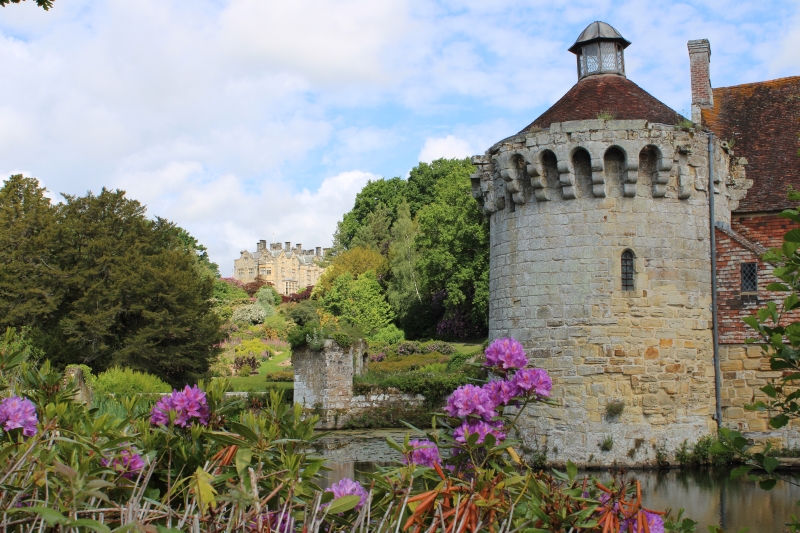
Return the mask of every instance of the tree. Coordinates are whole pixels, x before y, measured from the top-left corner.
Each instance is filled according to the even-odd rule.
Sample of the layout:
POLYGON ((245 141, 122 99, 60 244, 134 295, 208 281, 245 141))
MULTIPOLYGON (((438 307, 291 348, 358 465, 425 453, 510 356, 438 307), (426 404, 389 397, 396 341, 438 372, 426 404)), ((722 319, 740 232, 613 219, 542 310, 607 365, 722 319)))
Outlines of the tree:
POLYGON ((431 295, 439 291, 445 291, 444 305, 448 313, 454 313, 457 309, 471 318, 475 324, 485 327, 488 321, 488 283, 489 245, 488 224, 477 203, 471 195, 469 176, 474 168, 465 160, 449 166, 449 172, 437 179, 434 188, 434 201, 420 209, 417 218, 419 233, 416 240, 420 253, 417 267, 422 275, 427 293, 431 295))
MULTIPOLYGON (((35 0, 37 5, 42 8, 46 11, 53 7, 54 0, 35 0)), ((18 4, 23 0, 0 0, 0 7, 5 7, 11 3, 18 4)))
POLYGON ((174 226, 173 230, 178 240, 184 245, 186 250, 195 255, 197 260, 197 267, 204 273, 215 278, 219 278, 220 274, 218 265, 210 261, 207 248, 201 244, 191 235, 184 229, 178 226, 174 226))
POLYGON ((411 215, 415 216, 422 208, 435 200, 435 187, 440 180, 454 173, 462 174, 467 169, 471 174, 475 170, 468 159, 438 159, 429 164, 422 162, 411 170, 405 193, 405 197, 410 206, 411 215))
POLYGON ((326 311, 360 328, 363 333, 369 337, 390 324, 395 317, 391 307, 388 303, 374 271, 367 271, 355 278, 348 272, 341 275, 335 279, 332 286, 323 299, 323 305, 326 311))
POLYGON ((125 197, 125 192, 104 190, 99 195, 65 196, 65 202, 52 207, 35 179, 11 176, 0 192, 0 326, 30 326, 30 337, 49 359, 60 366, 83 363, 98 371, 117 365, 153 373, 177 386, 193 381, 206 372, 220 337, 220 321, 211 308, 215 281, 206 268, 200 268, 199 245, 183 230, 161 218, 147 219, 142 205, 125 197))
POLYGON ((419 275, 416 270, 419 255, 415 242, 418 231, 417 225, 412 219, 409 204, 405 201, 398 206, 398 217, 390 232, 392 240, 389 250, 389 265, 392 275, 387 284, 387 293, 388 299, 402 323, 404 319, 415 306, 423 303, 419 275))
POLYGON ((0 327, 36 326, 52 314, 59 305, 61 294, 59 283, 62 274, 52 257, 55 223, 55 211, 36 179, 13 175, 4 184, 0 192, 0 327))
POLYGON ((335 257, 319 279, 314 291, 315 295, 323 295, 333 284, 334 280, 344 273, 349 273, 355 277, 370 270, 374 271, 377 276, 383 277, 388 272, 388 261, 377 250, 361 247, 355 247, 340 254, 335 257))
POLYGON ((357 229, 353 238, 350 244, 350 248, 361 247, 373 249, 385 256, 387 255, 391 239, 391 235, 390 228, 392 224, 393 212, 384 204, 380 202, 373 212, 368 213, 363 222, 357 229))
POLYGON ((390 220, 389 227, 393 223, 396 217, 396 206, 403 200, 407 185, 406 181, 397 177, 388 180, 384 179, 369 181, 365 187, 357 194, 353 209, 344 215, 343 219, 337 225, 337 229, 334 235, 334 252, 338 254, 342 251, 352 247, 351 243, 360 227, 364 224, 369 214, 375 212, 381 204, 388 209, 387 215, 390 220))

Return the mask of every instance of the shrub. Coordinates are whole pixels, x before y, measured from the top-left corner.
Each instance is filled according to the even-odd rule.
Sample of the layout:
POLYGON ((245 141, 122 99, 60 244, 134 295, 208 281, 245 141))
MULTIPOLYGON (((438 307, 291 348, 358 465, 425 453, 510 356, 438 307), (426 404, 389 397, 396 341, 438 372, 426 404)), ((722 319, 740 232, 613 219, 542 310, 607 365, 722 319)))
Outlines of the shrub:
POLYGON ((317 324, 319 323, 319 316, 317 313, 318 306, 316 302, 311 300, 306 300, 298 303, 290 309, 288 315, 297 325, 302 326, 317 324))
POLYGON ((616 417, 622 414, 626 404, 622 401, 616 400, 609 402, 606 406, 606 413, 608 417, 616 417))
POLYGON ((442 373, 446 372, 447 368, 447 363, 434 363, 423 366, 420 369, 421 372, 435 373, 442 373))
POLYGON ((114 394, 117 396, 127 396, 142 393, 166 393, 171 392, 172 387, 160 379, 156 376, 126 368, 114 367, 99 374, 95 382, 95 394, 114 394))
POLYGON ((390 344, 397 344, 405 340, 404 332, 398 328, 393 324, 391 324, 383 328, 370 338, 370 343, 374 342, 390 344))
POLYGON ((247 355, 239 355, 234 358, 233 366, 235 371, 241 375, 246 375, 241 373, 242 368, 249 365, 251 373, 253 369, 259 368, 258 356, 249 354, 247 355))
POLYGON ((451 344, 441 341, 432 341, 425 344, 422 348, 423 353, 429 353, 436 352, 441 353, 446 355, 450 355, 455 352, 455 348, 451 344))
POLYGON ((450 357, 447 366, 447 370, 450 371, 460 370, 471 356, 472 355, 460 353, 456 353, 450 357))
POLYGON ((279 371, 275 372, 266 373, 266 382, 294 382, 294 373, 290 371, 279 371))
POLYGON ((249 365, 245 364, 239 369, 238 373, 240 377, 246 377, 250 376, 253 372, 253 368, 249 365))
POLYGON ((421 347, 419 343, 415 341, 405 341, 398 344, 397 353, 402 356, 422 353, 421 347))
POLYGON ((438 363, 448 363, 448 357, 441 354, 423 354, 419 353, 414 355, 404 356, 388 356, 382 361, 370 365, 370 372, 405 372, 419 369, 427 365, 438 363))
POLYGON ((236 323, 253 324, 258 324, 263 323, 267 315, 262 306, 253 304, 237 307, 233 312, 231 320, 236 323))
POLYGON ((244 340, 234 348, 234 353, 245 355, 250 354, 255 356, 264 355, 270 356, 273 352, 273 349, 259 338, 254 338, 252 339, 244 340))
POLYGON ((422 406, 410 407, 400 404, 378 407, 374 407, 363 410, 356 416, 348 420, 344 425, 344 429, 371 429, 394 428, 407 428, 405 422, 421 429, 431 428, 432 424, 432 414, 429 407, 422 406))
POLYGON ((242 288, 242 284, 237 280, 233 278, 220 278, 214 282, 213 297, 219 301, 227 302, 248 297, 247 293, 242 288))
POLYGON ((440 406, 446 397, 459 387, 468 383, 469 379, 464 373, 456 373, 436 374, 419 371, 415 372, 409 372, 385 374, 370 374, 354 377, 354 394, 358 395, 389 388, 393 388, 405 393, 424 395, 427 405, 434 408, 440 406))
POLYGON ((255 297, 259 305, 264 307, 268 306, 272 308, 280 302, 279 296, 273 288, 268 285, 264 285, 255 293, 255 297))
POLYGON ((342 331, 336 331, 331 334, 331 338, 345 351, 349 350, 353 343, 352 338, 346 333, 342 331))
POLYGON ((724 465, 729 463, 733 460, 733 455, 729 453, 712 454, 711 450, 717 439, 709 434, 699 439, 689 450, 688 440, 684 440, 676 452, 676 460, 683 466, 716 465, 724 465))
POLYGON ((97 377, 93 374, 92 370, 88 365, 82 364, 70 364, 66 366, 67 370, 71 368, 77 368, 81 369, 83 377, 85 383, 90 389, 94 389, 97 377))
POLYGON ((611 436, 607 436, 599 445, 600 450, 604 452, 611 451, 613 447, 613 439, 611 436))
POLYGON ((229 377, 233 375, 233 373, 228 362, 224 360, 218 360, 210 366, 209 372, 212 377, 229 377))

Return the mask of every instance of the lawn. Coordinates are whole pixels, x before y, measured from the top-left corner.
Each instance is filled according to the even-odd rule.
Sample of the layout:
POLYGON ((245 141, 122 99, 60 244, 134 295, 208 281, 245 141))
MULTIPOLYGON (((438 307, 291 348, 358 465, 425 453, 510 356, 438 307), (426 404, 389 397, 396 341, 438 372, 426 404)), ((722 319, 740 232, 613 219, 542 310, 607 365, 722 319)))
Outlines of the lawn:
POLYGON ((230 378, 233 387, 235 391, 264 391, 270 388, 276 388, 289 389, 293 388, 293 383, 289 382, 267 382, 265 375, 269 373, 281 371, 292 371, 292 366, 277 366, 282 362, 288 359, 291 355, 291 351, 287 350, 278 354, 271 359, 261 363, 257 375, 253 375, 246 377, 234 377, 230 378))
POLYGON ((484 342, 470 343, 458 343, 454 342, 450 343, 455 349, 456 352, 471 355, 476 354, 480 352, 484 342))

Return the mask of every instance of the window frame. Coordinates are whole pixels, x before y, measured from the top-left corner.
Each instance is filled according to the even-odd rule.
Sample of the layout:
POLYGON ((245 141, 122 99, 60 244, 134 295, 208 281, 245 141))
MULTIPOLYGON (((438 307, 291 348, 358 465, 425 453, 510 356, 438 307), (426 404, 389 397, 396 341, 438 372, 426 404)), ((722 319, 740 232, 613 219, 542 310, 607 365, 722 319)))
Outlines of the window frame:
POLYGON ((632 292, 636 290, 636 277, 635 262, 636 256, 633 251, 629 249, 625 249, 620 256, 620 272, 621 290, 624 292, 632 292))
POLYGON ((741 261, 739 270, 740 278, 740 293, 745 294, 758 294, 758 261, 741 261), (754 270, 750 273, 746 273, 745 271, 746 267, 754 270), (748 284, 746 289, 746 281, 752 281, 753 285, 748 284), (753 280, 746 280, 749 276, 753 280))

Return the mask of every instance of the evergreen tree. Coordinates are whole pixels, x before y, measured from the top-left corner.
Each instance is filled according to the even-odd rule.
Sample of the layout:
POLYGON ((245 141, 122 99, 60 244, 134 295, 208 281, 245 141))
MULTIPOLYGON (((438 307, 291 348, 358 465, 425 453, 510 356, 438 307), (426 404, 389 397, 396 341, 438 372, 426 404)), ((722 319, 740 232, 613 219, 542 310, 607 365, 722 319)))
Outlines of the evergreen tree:
POLYGON ((55 211, 36 179, 13 175, 4 184, 0 192, 0 328, 38 325, 56 310, 62 294, 58 287, 61 276, 58 266, 52 257, 55 225, 55 211))
POLYGON ((381 204, 388 209, 389 227, 393 223, 396 217, 396 207, 405 197, 407 182, 399 177, 395 177, 388 180, 384 179, 369 182, 357 195, 353 209, 344 215, 343 219, 337 225, 336 233, 334 235, 334 252, 337 254, 354 246, 350 243, 354 238, 358 230, 365 222, 370 213, 376 212, 381 204))
POLYGON ((368 213, 363 222, 357 229, 353 238, 350 244, 350 248, 361 247, 373 249, 385 256, 388 255, 389 246, 391 241, 392 212, 385 204, 380 203, 373 212, 368 213))

